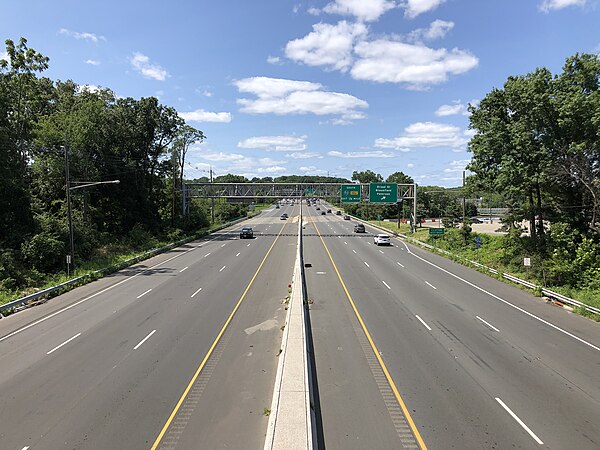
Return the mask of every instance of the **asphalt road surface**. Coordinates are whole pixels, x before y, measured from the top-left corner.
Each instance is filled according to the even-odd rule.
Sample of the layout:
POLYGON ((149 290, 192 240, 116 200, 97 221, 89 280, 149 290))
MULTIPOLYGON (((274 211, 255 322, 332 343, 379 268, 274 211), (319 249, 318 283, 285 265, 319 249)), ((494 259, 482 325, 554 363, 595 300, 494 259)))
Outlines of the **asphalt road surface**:
POLYGON ((43 449, 262 448, 268 420, 264 409, 270 407, 285 314, 284 299, 287 295, 295 257, 298 207, 287 206, 290 219, 280 221, 280 210, 273 209, 245 223, 174 250, 56 298, 46 304, 0 320, 0 449, 43 449), (239 239, 239 229, 246 224, 254 227, 255 239, 239 239))
POLYGON ((353 223, 333 214, 322 215, 312 205, 305 216, 304 258, 307 264, 307 283, 322 420, 322 439, 326 449, 414 448, 419 445, 437 449, 523 448, 600 449, 600 328, 597 323, 552 306, 516 288, 395 239, 390 247, 374 246, 371 234, 378 231, 367 226, 367 234, 353 234, 353 223))
MULTIPOLYGON (((318 389, 318 436, 321 449, 381 449, 414 448, 446 449, 515 448, 600 449, 600 326, 586 319, 549 305, 516 288, 395 239, 389 247, 375 247, 369 226, 365 235, 352 233, 353 222, 304 206, 304 251, 318 389)), ((293 271, 299 204, 266 211, 247 223, 255 228, 255 239, 239 240, 240 225, 166 253, 65 294, 45 304, 0 320, 0 449, 261 449, 264 443, 285 314, 284 301, 293 271), (280 213, 287 212, 291 218, 281 221, 280 213)))

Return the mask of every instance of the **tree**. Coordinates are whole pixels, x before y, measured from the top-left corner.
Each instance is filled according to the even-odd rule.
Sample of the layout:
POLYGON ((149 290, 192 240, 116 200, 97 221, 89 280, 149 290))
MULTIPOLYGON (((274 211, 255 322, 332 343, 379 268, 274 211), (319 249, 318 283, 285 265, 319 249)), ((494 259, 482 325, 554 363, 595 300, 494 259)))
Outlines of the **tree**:
POLYGON ((382 182, 384 178, 379 174, 374 173, 370 169, 365 171, 354 171, 351 178, 353 181, 357 181, 361 183, 382 182))
POLYGON ((186 156, 190 146, 197 142, 202 142, 206 137, 203 132, 192 127, 184 123, 177 131, 177 135, 171 150, 172 151, 173 167, 172 192, 172 212, 171 214, 172 226, 174 226, 176 203, 176 190, 183 190, 184 171, 186 156), (176 178, 178 174, 178 185, 177 187, 176 178))
POLYGON ((386 182, 402 184, 413 184, 414 180, 409 176, 400 171, 401 172, 395 172, 391 174, 386 178, 386 182))

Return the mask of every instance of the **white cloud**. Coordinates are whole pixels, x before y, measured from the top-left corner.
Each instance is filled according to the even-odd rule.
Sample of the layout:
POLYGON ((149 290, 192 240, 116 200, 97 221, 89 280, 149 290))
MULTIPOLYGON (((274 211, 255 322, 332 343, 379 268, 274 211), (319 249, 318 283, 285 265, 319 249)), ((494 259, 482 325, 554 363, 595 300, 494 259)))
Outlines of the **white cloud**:
POLYGON ((258 97, 254 99, 238 99, 237 103, 242 107, 239 111, 252 114, 266 114, 289 115, 296 114, 337 115, 343 119, 354 118, 361 114, 357 109, 368 107, 368 103, 349 94, 325 91, 319 83, 262 77, 254 77, 239 80, 234 83, 240 92, 252 93, 258 97))
POLYGON ((317 175, 327 175, 328 171, 324 169, 320 169, 315 166, 301 166, 300 168, 299 166, 299 171, 306 175, 306 174, 317 175))
POLYGON ((539 9, 544 12, 547 13, 553 10, 559 10, 571 6, 583 6, 586 4, 586 0, 543 0, 541 4, 539 5, 539 9))
POLYGON ((103 89, 96 85, 86 84, 82 84, 84 85, 79 85, 77 88, 77 93, 87 92, 92 93, 96 93, 102 90, 103 89))
POLYGON ((179 114, 185 121, 202 122, 227 123, 231 122, 232 118, 231 113, 227 112, 211 112, 201 109, 189 112, 180 112, 179 114))
POLYGON ((418 122, 405 127, 403 135, 392 139, 378 138, 375 142, 375 147, 382 148, 412 148, 419 147, 423 148, 446 147, 458 148, 463 146, 469 141, 457 126, 445 124, 429 122, 418 122))
POLYGON ((361 21, 370 22, 378 20, 380 16, 389 10, 395 8, 396 4, 392 1, 388 0, 336 0, 326 5, 323 9, 324 12, 331 14, 348 15, 356 17, 357 20, 361 21))
POLYGON ((445 0, 407 0, 403 6, 405 7, 405 16, 409 18, 413 18, 421 14, 432 10, 436 8, 441 4, 445 2, 445 0))
POLYGON ((89 59, 84 61, 85 63, 91 65, 96 66, 100 65, 100 62, 96 60, 89 59))
POLYGON ((435 111, 435 115, 441 117, 456 115, 462 115, 466 116, 470 115, 468 109, 469 105, 477 106, 480 100, 474 99, 469 102, 470 103, 465 104, 458 100, 453 102, 453 104, 449 105, 448 104, 442 105, 435 111))
POLYGON ((322 159, 323 157, 320 153, 316 152, 292 152, 294 153, 289 153, 285 155, 285 157, 295 159, 322 159))
POLYGON ((169 75, 165 69, 158 65, 150 63, 149 57, 141 53, 134 53, 134 55, 130 58, 130 62, 133 68, 140 73, 146 78, 155 79, 155 80, 164 81, 169 75))
POLYGON ((267 62, 270 64, 277 65, 275 64, 280 64, 280 57, 273 56, 269 55, 267 59, 267 62))
POLYGON ((415 166, 416 165, 412 163, 408 163, 407 166, 407 168, 414 168, 415 166))
POLYGON ((392 152, 377 151, 355 152, 349 152, 329 151, 327 154, 328 156, 342 158, 392 158, 396 156, 396 154, 392 152))
POLYGON ((259 174, 279 174, 287 172, 287 168, 280 166, 269 166, 271 167, 267 167, 263 168, 261 167, 257 169, 259 174))
POLYGON ((417 29, 413 31, 408 35, 408 39, 413 42, 418 42, 424 40, 430 41, 443 38, 448 32, 454 28, 454 22, 444 21, 439 19, 432 22, 428 28, 424 29, 417 29))
POLYGON ((420 44, 412 44, 382 39, 369 42, 361 42, 356 46, 355 51, 361 58, 354 65, 351 71, 352 76, 356 79, 380 82, 407 83, 409 88, 424 88, 432 84, 436 84, 446 81, 449 74, 459 74, 469 71, 478 65, 478 59, 469 52, 455 48, 451 50, 443 49, 433 49, 420 44))
POLYGON ((198 156, 202 158, 210 161, 217 162, 232 162, 243 161, 250 158, 243 156, 245 155, 231 153, 219 152, 214 153, 205 153, 198 156))
POLYGON ((466 166, 470 163, 470 160, 455 160, 450 163, 450 164, 448 168, 444 169, 445 174, 446 173, 453 173, 460 172, 464 171, 466 166))
POLYGON ((0 51, 0 60, 4 60, 8 61, 9 59, 8 53, 5 51, 0 51))
POLYGON ((239 142, 237 145, 240 148, 261 149, 269 151, 300 151, 306 148, 305 140, 306 136, 299 137, 295 136, 260 136, 258 137, 252 137, 239 142))
POLYGON ((353 63, 352 50, 356 41, 366 37, 368 31, 366 26, 360 23, 349 23, 344 20, 335 25, 320 23, 313 25, 313 31, 304 37, 290 41, 286 44, 285 53, 288 58, 312 66, 326 66, 332 69, 347 71, 353 63))
POLYGON ((99 36, 95 34, 87 32, 78 32, 70 30, 63 28, 59 29, 59 34, 60 34, 80 40, 81 39, 90 41, 96 43, 101 40, 106 42, 106 38, 103 36, 99 36))

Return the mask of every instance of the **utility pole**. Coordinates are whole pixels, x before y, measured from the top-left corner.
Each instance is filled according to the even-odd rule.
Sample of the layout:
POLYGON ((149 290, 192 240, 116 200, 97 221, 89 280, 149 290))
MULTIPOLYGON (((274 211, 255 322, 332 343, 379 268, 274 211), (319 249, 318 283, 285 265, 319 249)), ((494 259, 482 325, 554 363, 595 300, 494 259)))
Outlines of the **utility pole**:
POLYGON ((212 188, 213 178, 213 173, 212 166, 209 166, 210 172, 209 170, 210 175, 211 191, 211 212, 212 222, 214 225, 215 219, 215 213, 214 208, 215 210, 214 201, 214 192, 212 188))
POLYGON ((463 229, 464 229, 466 222, 466 216, 465 218, 466 211, 466 207, 465 188, 465 171, 463 171, 463 175, 462 180, 463 180, 462 187, 463 196, 462 207, 462 223, 463 229))
POLYGON ((67 206, 68 212, 69 237, 70 247, 70 251, 67 257, 67 276, 69 276, 70 270, 70 266, 73 265, 73 271, 74 269, 74 238, 73 233, 72 212, 70 190, 70 183, 69 160, 69 154, 67 145, 60 147, 63 149, 65 157, 65 165, 66 187, 67 206))

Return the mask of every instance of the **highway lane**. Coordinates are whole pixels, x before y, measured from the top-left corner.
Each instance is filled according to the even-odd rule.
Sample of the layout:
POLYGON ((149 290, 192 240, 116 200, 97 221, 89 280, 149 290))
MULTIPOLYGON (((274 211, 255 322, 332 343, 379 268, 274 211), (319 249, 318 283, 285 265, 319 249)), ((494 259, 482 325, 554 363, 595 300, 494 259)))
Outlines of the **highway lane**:
MULTIPOLYGON (((376 248, 370 239, 351 237, 338 238, 339 234, 351 234, 351 224, 335 216, 317 216, 327 243, 353 298, 403 395, 414 410, 415 421, 422 429, 425 442, 432 448, 465 448, 519 446, 530 448, 540 445, 532 434, 550 448, 596 448, 598 444, 599 416, 598 372, 600 359, 595 349, 409 254, 402 243, 395 241, 392 248, 376 248), (510 408, 529 428, 530 435, 504 407, 510 408)), ((537 317, 596 344, 600 341, 597 325, 587 320, 541 304, 523 292, 478 273, 411 247, 411 251, 455 273, 503 299, 534 313, 537 317)), ((318 357, 318 338, 315 334, 315 352, 318 357)))
MULTIPOLYGON (((25 312, 14 316, 16 327, 10 328, 11 318, 1 320, 2 330, 0 348, 3 369, 0 375, 0 448, 150 448, 186 386, 245 290, 284 222, 279 221, 278 209, 249 221, 257 224, 254 230, 270 234, 253 240, 234 239, 225 233, 213 240, 188 244, 189 252, 175 251, 176 259, 166 258, 161 266, 142 272, 132 271, 128 278, 113 277, 116 283, 129 280, 106 291, 106 280, 102 280, 103 289, 84 288, 82 297, 72 290, 68 303, 75 306, 59 314, 10 336, 25 324, 35 324, 40 318, 34 313, 23 319, 25 312), (81 304, 91 291, 98 295, 81 304)), ((259 405, 270 405, 276 362, 274 351, 280 344, 281 332, 277 324, 283 323, 283 309, 280 301, 287 293, 287 280, 291 275, 295 247, 281 239, 274 247, 271 255, 280 269, 276 284, 268 277, 260 282, 260 273, 230 325, 232 334, 226 342, 238 344, 252 340, 256 349, 251 357, 246 347, 225 346, 219 349, 222 361, 244 357, 244 368, 259 368, 263 376, 254 380, 254 393, 248 398, 233 395, 226 377, 219 378, 210 391, 219 398, 219 386, 226 386, 230 396, 223 396, 219 405, 237 425, 237 439, 263 440, 267 419, 261 413, 259 405), (252 403, 253 412, 239 408, 252 403), (270 328, 259 325, 269 320, 270 328), (247 418, 254 413, 254 421, 247 418)), ((195 412, 214 418, 215 402, 199 402, 195 412)), ((222 435, 212 422, 213 439, 221 439, 222 435)), ((238 387, 244 387, 248 397, 248 383, 239 382, 238 387)), ((58 298, 54 300, 55 308, 63 304, 58 298)), ((233 370, 242 377, 245 370, 233 370)), ((210 421, 202 421, 208 431, 210 421)), ((271 267, 268 273, 278 273, 271 267)), ((220 370, 218 363, 212 370, 220 370)))

